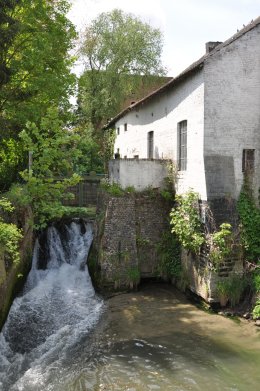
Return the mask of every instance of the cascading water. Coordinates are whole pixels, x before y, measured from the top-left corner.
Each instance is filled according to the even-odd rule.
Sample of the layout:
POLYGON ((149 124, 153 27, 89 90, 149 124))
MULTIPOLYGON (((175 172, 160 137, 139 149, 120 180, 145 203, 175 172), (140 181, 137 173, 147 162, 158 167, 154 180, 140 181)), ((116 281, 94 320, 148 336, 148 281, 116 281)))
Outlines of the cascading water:
POLYGON ((21 296, 16 298, 11 308, 8 318, 0 335, 0 391, 33 390, 47 390, 48 379, 59 372, 75 347, 85 338, 99 319, 103 304, 102 300, 96 296, 85 263, 93 237, 91 225, 73 221, 69 226, 65 226, 61 231, 53 226, 47 229, 45 256, 37 239, 35 246, 32 267, 21 296))

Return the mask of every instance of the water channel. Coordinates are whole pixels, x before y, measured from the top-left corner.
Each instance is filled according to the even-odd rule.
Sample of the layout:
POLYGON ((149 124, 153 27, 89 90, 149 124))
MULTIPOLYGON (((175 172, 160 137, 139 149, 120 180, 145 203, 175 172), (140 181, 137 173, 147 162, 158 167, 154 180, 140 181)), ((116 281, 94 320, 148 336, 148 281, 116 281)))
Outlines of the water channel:
POLYGON ((259 389, 260 379, 260 332, 246 320, 235 321, 218 315, 206 313, 187 301, 185 297, 171 286, 160 284, 147 284, 142 286, 138 292, 117 295, 105 301, 95 294, 87 269, 84 264, 92 239, 92 227, 88 224, 72 223, 61 235, 55 227, 51 227, 48 232, 48 247, 46 265, 43 269, 39 269, 39 246, 36 242, 33 265, 22 295, 15 300, 6 323, 0 335, 0 391, 119 391, 174 390, 178 391, 199 390, 255 391, 259 389))

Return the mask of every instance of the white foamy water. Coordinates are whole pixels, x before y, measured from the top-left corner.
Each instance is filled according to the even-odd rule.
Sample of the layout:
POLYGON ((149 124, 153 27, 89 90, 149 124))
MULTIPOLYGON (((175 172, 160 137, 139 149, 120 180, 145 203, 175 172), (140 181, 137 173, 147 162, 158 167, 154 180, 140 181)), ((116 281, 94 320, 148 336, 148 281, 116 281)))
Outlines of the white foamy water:
POLYGON ((96 295, 85 263, 93 237, 91 225, 74 222, 62 229, 62 234, 54 227, 48 228, 47 239, 45 269, 39 269, 39 258, 40 248, 38 240, 35 245, 32 269, 28 277, 22 296, 16 298, 11 308, 8 318, 0 335, 0 391, 37 390, 48 389, 49 380, 58 374, 62 370, 64 362, 69 359, 71 351, 86 338, 97 322, 101 314, 103 303, 96 295))

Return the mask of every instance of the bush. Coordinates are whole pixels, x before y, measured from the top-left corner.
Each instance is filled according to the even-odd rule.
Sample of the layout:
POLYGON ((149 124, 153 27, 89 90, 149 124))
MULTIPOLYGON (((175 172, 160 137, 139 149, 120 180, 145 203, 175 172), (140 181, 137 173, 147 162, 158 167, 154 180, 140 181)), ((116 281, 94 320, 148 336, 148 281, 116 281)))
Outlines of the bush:
POLYGON ((172 232, 175 233, 182 246, 186 249, 198 254, 203 243, 205 243, 205 240, 201 222, 198 210, 198 194, 192 191, 190 191, 182 196, 176 196, 177 207, 176 205, 170 213, 172 229, 172 232))
MULTIPOLYGON (((0 216, 0 251, 2 256, 7 256, 14 264, 18 263, 20 259, 19 250, 19 242, 22 237, 22 231, 14 224, 4 222, 0 216)), ((7 212, 12 212, 14 209, 10 202, 6 198, 2 198, 0 201, 0 209, 1 209, 7 212)))
POLYGON ((253 319, 255 320, 259 318, 260 318, 260 301, 259 299, 256 303, 256 304, 252 312, 253 319))

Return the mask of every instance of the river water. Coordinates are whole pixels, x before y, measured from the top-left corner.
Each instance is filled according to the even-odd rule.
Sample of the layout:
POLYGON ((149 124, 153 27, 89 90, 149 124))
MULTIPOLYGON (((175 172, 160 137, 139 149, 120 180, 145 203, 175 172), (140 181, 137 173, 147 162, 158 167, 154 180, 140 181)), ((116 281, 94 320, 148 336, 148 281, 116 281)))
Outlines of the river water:
POLYGON ((53 226, 48 233, 48 260, 46 269, 39 270, 39 248, 36 244, 32 269, 22 295, 15 300, 6 323, 0 337, 0 391, 7 391, 117 391, 174 390, 178 391, 201 390, 255 391, 259 389, 260 379, 260 335, 256 327, 245 320, 237 322, 221 316, 204 312, 187 301, 185 297, 171 286, 160 284, 146 284, 137 292, 117 295, 103 302, 95 293, 84 262, 92 239, 91 226, 73 223, 66 230, 66 241, 53 226))

